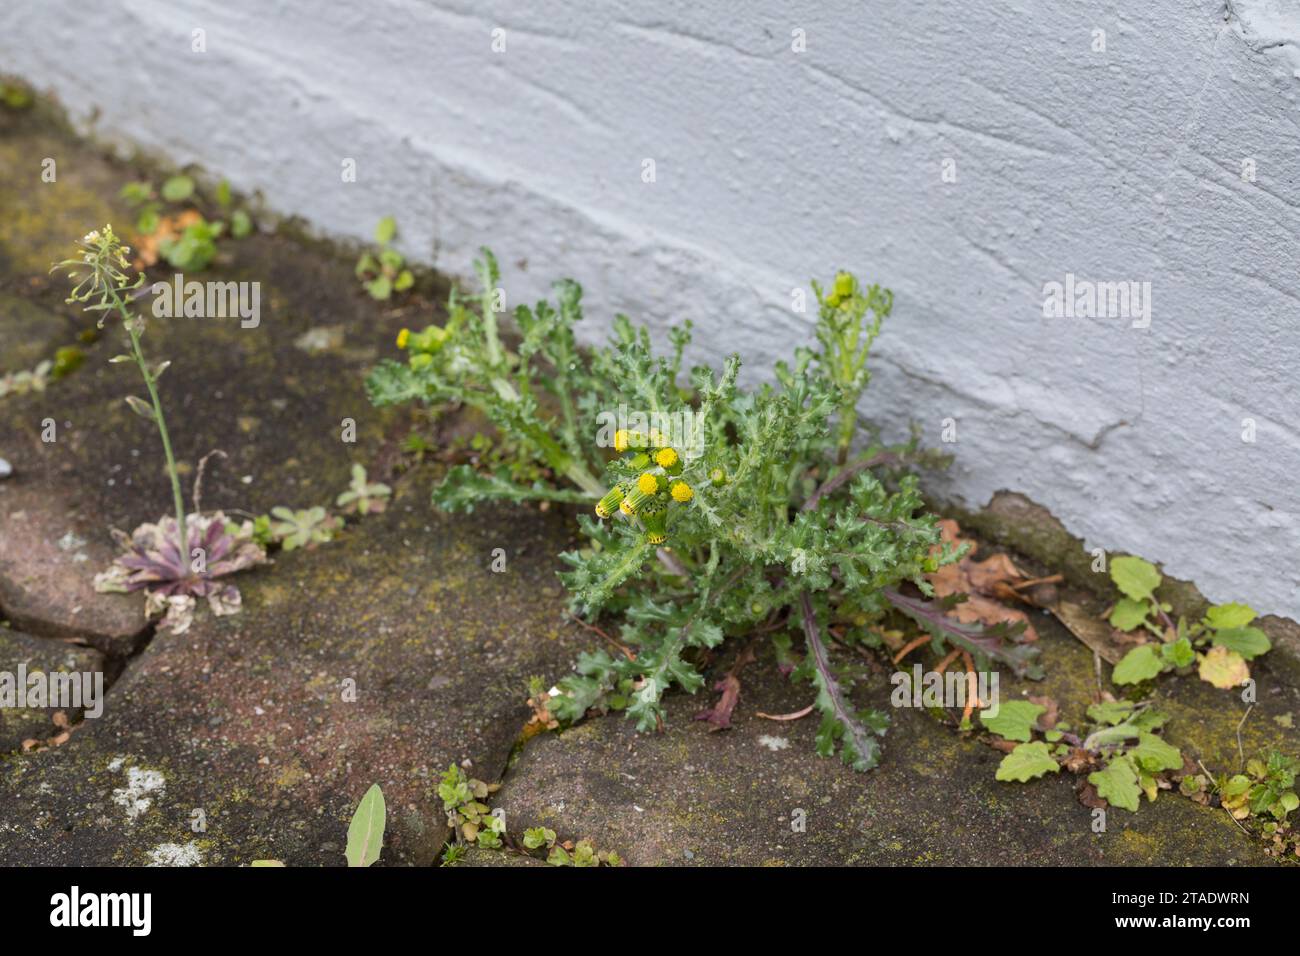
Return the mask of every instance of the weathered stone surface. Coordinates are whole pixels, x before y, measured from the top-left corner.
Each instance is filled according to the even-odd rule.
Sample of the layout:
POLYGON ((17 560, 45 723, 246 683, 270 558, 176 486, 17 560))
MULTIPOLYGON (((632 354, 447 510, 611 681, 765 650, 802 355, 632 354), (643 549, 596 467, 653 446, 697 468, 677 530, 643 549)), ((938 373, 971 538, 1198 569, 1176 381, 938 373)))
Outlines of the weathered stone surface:
POLYGON ((568 540, 564 517, 512 510, 479 511, 471 520, 433 515, 427 504, 428 483, 423 481, 387 513, 358 523, 329 545, 280 555, 274 565, 243 575, 244 611, 218 620, 202 610, 191 632, 178 636, 160 633, 111 690, 103 719, 79 731, 70 745, 13 759, 0 772, 0 863, 146 863, 160 846, 191 846, 204 863, 229 865, 270 857, 297 864, 338 864, 351 811, 372 782, 382 785, 388 806, 389 830, 383 860, 389 863, 433 863, 447 835, 436 783, 448 764, 471 760, 474 776, 496 780, 527 716, 526 685, 530 674, 561 674, 588 639, 562 618, 554 555, 568 540), (489 567, 493 547, 508 549, 507 571, 494 574, 489 567), (204 811, 206 832, 191 832, 194 810, 204 811))
POLYGON ((0 612, 17 626, 55 637, 78 637, 117 657, 130 653, 148 631, 140 595, 100 594, 93 589, 93 576, 109 565, 116 551, 109 534, 90 509, 80 505, 75 483, 60 475, 45 472, 29 473, 17 468, 15 474, 0 484, 0 612))
POLYGON ((70 137, 43 110, 17 114, 0 110, 0 168, 7 172, 0 180, 0 207, 6 212, 0 219, 0 270, 11 289, 25 294, 39 288, 53 263, 69 257, 72 243, 92 229, 110 222, 122 227, 131 219, 116 195, 126 178, 124 169, 102 159, 96 151, 70 137), (42 181, 42 162, 47 158, 55 160, 56 181, 42 181), (76 232, 78 224, 92 223, 76 232))
POLYGON ((505 849, 493 850, 483 849, 477 846, 469 846, 456 866, 460 867, 483 868, 546 867, 546 863, 542 860, 505 849))
MULTIPOLYGON (((563 673, 586 638, 563 622, 555 555, 569 540, 565 517, 489 509, 469 519, 435 516, 428 503, 429 472, 394 479, 399 499, 387 513, 352 524, 340 540, 313 551, 281 554, 274 565, 239 577, 245 610, 218 621, 204 607, 189 634, 158 636, 128 667, 110 693, 105 715, 61 747, 9 759, 0 770, 0 862, 148 863, 155 858, 228 864, 271 857, 294 863, 339 863, 351 809, 371 782, 382 784, 390 808, 387 862, 431 862, 446 836, 436 778, 452 761, 472 760, 477 776, 499 775, 525 717, 526 678, 563 673), (507 550, 507 573, 488 570, 494 546, 507 550), (343 701, 344 681, 356 681, 356 702, 343 701), (192 830, 199 809, 207 828, 192 830)), ((192 279, 259 282, 261 315, 256 328, 242 328, 238 319, 150 319, 144 343, 149 358, 173 361, 160 386, 176 454, 189 482, 202 455, 221 448, 203 481, 203 507, 260 514, 275 505, 331 505, 358 460, 379 480, 409 411, 374 411, 363 393, 363 373, 391 344, 398 328, 432 319, 435 304, 412 294, 398 307, 376 304, 361 292, 349 263, 277 235, 222 243, 217 267, 192 279), (311 329, 333 328, 325 349, 308 348, 311 329)), ((142 391, 132 364, 108 365, 122 335, 112 320, 80 369, 43 392, 0 402, 0 449, 16 471, 0 488, 0 605, 11 618, 42 634, 80 633, 120 657, 143 626, 141 596, 93 596, 88 582, 111 558, 110 526, 126 530, 169 511, 171 498, 155 428, 129 412, 122 398, 142 391), (45 418, 58 424, 56 442, 40 441, 45 418)), ((113 196, 136 173, 53 131, 26 131, 10 122, 0 133, 0 165, 23 169, 32 156, 60 155, 60 180, 45 190, 3 180, 1 198, 17 212, 0 220, 0 275, 44 308, 61 309, 65 280, 44 272, 79 236, 111 219, 120 229, 132 219, 113 196)))
MULTIPOLYGON (((95 650, 56 640, 37 638, 6 628, 0 628, 0 674, 9 675, 16 683, 21 670, 24 674, 62 672, 67 674, 96 673, 101 674, 102 686, 107 686, 104 657, 95 650)), ((31 707, 6 706, 6 702, 0 699, 0 753, 18 750, 27 739, 44 740, 54 736, 62 730, 53 722, 55 713, 61 710, 70 723, 80 720, 84 707, 61 708, 57 706, 31 707)))
MULTIPOLYGON (((1065 773, 1023 785, 997 782, 994 776, 1001 754, 976 741, 964 739, 923 712, 889 707, 889 685, 876 676, 858 702, 890 711, 893 720, 881 766, 867 774, 855 774, 836 761, 813 754, 817 717, 775 723, 755 713, 786 714, 809 704, 813 691, 782 680, 771 661, 762 658, 741 672, 742 694, 732 730, 712 733, 692 716, 713 701, 676 695, 669 700, 666 733, 646 736, 617 715, 591 720, 565 732, 529 741, 493 801, 505 810, 511 833, 544 824, 566 839, 591 838, 600 848, 616 850, 633 865, 1059 864, 1194 865, 1266 863, 1261 847, 1242 834, 1226 814, 1167 793, 1135 814, 1111 808, 1105 833, 1093 833, 1091 812, 1075 799, 1074 780, 1065 773), (805 833, 791 828, 800 811, 807 815, 805 833)), ((1074 652, 1070 640, 1052 632, 1043 638, 1054 665, 1074 652)))
MULTIPOLYGON (((243 328, 239 318, 150 318, 143 345, 150 360, 172 360, 159 388, 187 496, 200 458, 217 448, 227 456, 213 459, 203 483, 203 507, 260 513, 275 505, 329 504, 346 486, 353 461, 372 463, 389 424, 405 419, 407 410, 382 413, 372 408, 364 395, 363 375, 403 324, 415 324, 412 313, 379 306, 361 292, 348 262, 311 252, 283 237, 259 235, 223 244, 215 268, 191 278, 258 283, 261 319, 255 328, 243 328), (342 343, 320 352, 299 347, 303 335, 325 324, 342 329, 342 343), (355 427, 355 442, 344 441, 345 428, 355 427)), ((84 634, 114 656, 130 652, 143 631, 142 597, 95 596, 89 582, 113 555, 109 527, 126 531, 170 513, 172 497, 155 426, 130 412, 123 398, 144 393, 133 363, 110 365, 107 359, 123 350, 119 319, 110 319, 82 368, 42 392, 0 400, 0 454, 13 465, 14 475, 0 483, 0 610, 22 627, 40 634, 84 634), (58 543, 77 539, 86 544, 64 550, 58 543), (45 441, 49 421, 55 425, 55 441, 45 441)), ((0 282, 18 288, 30 306, 66 316, 75 329, 94 330, 94 317, 68 310, 66 277, 46 274, 52 259, 70 254, 77 239, 109 218, 128 234, 133 218, 116 198, 119 187, 140 174, 59 133, 10 122, 0 130, 0 168, 38 168, 41 155, 61 156, 58 183, 35 185, 0 176, 0 282)), ((18 309, 0 309, 0 342, 23 331, 18 309)), ((434 303, 411 295, 403 308, 430 318, 434 303)), ((165 266, 154 269, 149 280, 173 278, 165 266)), ((151 317, 151 298, 139 310, 151 317)))
POLYGON ((57 348, 72 341, 75 334, 74 322, 67 316, 0 289, 0 374, 33 369, 42 360, 52 358, 57 348))

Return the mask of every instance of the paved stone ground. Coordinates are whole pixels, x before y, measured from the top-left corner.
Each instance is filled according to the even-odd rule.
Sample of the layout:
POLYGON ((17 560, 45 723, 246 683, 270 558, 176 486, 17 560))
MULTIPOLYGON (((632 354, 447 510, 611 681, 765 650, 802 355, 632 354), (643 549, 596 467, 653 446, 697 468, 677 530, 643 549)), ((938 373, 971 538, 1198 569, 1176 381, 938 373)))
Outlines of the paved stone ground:
MULTIPOLYGON (((36 638, 10 629, 0 630, 0 668, 13 675, 38 673, 103 674, 106 669, 103 655, 92 649, 63 641, 36 638)), ((26 741, 43 741, 56 736, 64 729, 55 723, 60 707, 35 706, 33 701, 26 706, 0 707, 0 753, 19 750, 26 741)), ((69 724, 82 716, 83 707, 72 707, 62 712, 69 724)))
MULTIPOLYGON (((1135 814, 1110 809, 1105 834, 1091 832, 1091 812, 1075 798, 1075 781, 1064 774, 1019 786, 993 779, 1001 754, 977 741, 964 739, 921 711, 891 709, 888 682, 879 676, 858 691, 859 703, 892 713, 883 762, 868 775, 855 775, 834 761, 812 757, 817 717, 778 723, 755 715, 795 713, 812 701, 812 691, 781 679, 773 661, 764 655, 741 671, 742 693, 732 730, 711 733, 692 717, 713 700, 678 695, 669 701, 666 734, 644 736, 619 717, 604 717, 528 743, 493 802, 505 810, 511 829, 546 825, 566 839, 591 838, 600 848, 613 847, 635 865, 727 864, 766 865, 912 864, 1201 865, 1261 862, 1262 856, 1222 811, 1213 813, 1168 793, 1135 814), (792 825, 801 816, 806 822, 802 833, 792 825)), ((1168 737, 1213 767, 1237 767, 1235 727, 1244 712, 1200 681, 1162 681, 1157 705, 1172 715, 1168 737)), ((1012 682, 1003 699, 1046 692, 1061 703, 1062 719, 1082 717, 1092 688, 1092 655, 1045 616, 1034 622, 1042 636, 1050 676, 1040 684, 1012 682)), ((1300 737, 1271 718, 1300 712, 1300 695, 1257 674, 1265 693, 1242 733, 1249 756, 1272 744, 1297 753, 1300 737)), ((729 667, 724 658, 714 670, 715 678, 729 667)))
MULTIPOLYGON (((542 735, 516 751, 529 675, 556 680, 592 638, 565 619, 555 554, 573 540, 568 515, 502 507, 454 517, 433 513, 427 499, 436 468, 421 466, 397 475, 391 510, 351 524, 338 540, 240 576, 244 611, 218 620, 202 609, 186 635, 154 635, 135 596, 97 596, 89 581, 113 553, 108 530, 158 518, 170 501, 153 427, 129 413, 121 399, 139 388, 131 365, 108 365, 117 332, 86 344, 86 365, 41 394, 0 399, 0 452, 16 469, 0 486, 0 613, 13 627, 0 633, 0 671, 30 660, 44 667, 104 668, 113 679, 103 716, 77 724, 66 743, 23 754, 20 740, 47 734, 48 713, 5 714, 0 726, 0 863, 242 864, 263 857, 299 864, 339 864, 350 811, 371 783, 381 783, 389 805, 388 865, 433 863, 448 836, 434 788, 449 763, 468 761, 472 775, 505 783, 492 802, 505 809, 511 834, 544 822, 566 839, 589 838, 639 864, 1261 863, 1261 849, 1223 814, 1166 794, 1136 815, 1112 810, 1107 833, 1095 835, 1065 776, 1020 787, 993 781, 998 754, 917 712, 896 712, 881 768, 862 776, 812 754, 813 718, 776 724, 756 714, 793 712, 811 701, 810 691, 781 679, 764 648, 744 670, 734 729, 713 734, 693 718, 709 695, 670 697, 666 733, 640 736, 619 716, 593 719, 561 735, 542 735), (496 547, 508 550, 506 573, 488 569, 496 547), (40 441, 46 418, 58 424, 58 442, 40 441), (807 814, 802 833, 790 826, 799 809, 807 814)), ((189 471, 213 447, 227 453, 205 480, 204 506, 259 513, 274 505, 327 504, 345 485, 353 461, 387 477, 412 413, 371 409, 361 389, 362 371, 390 348, 395 331, 437 314, 437 288, 385 309, 359 293, 348 261, 283 234, 223 244, 224 259, 208 277, 262 281, 263 324, 252 331, 221 320, 155 321, 146 336, 148 354, 174 360, 162 386, 179 458, 189 471), (295 343, 322 325, 343 329, 343 344, 312 355, 295 343), (339 440, 345 417, 357 422, 356 444, 339 440)), ((85 333, 89 323, 62 304, 61 280, 44 271, 73 238, 106 221, 131 221, 114 196, 135 171, 68 137, 44 117, 0 114, 0 365, 22 368, 85 333), (59 157, 58 184, 39 183, 43 156, 59 157)), ((1166 681, 1157 691, 1174 717, 1168 737, 1215 768, 1235 767, 1242 706, 1197 681, 1166 681)), ((1040 623, 1049 677, 1040 687, 1013 685, 1003 693, 1050 693, 1076 720, 1095 688, 1090 653, 1044 618, 1040 623)), ((1262 698, 1240 732, 1247 752, 1273 745, 1300 752, 1295 733, 1274 719, 1300 711, 1294 688, 1265 663, 1256 667, 1262 698)), ((860 704, 884 705, 889 685, 879 675, 855 688, 860 704)), ((476 851, 466 865, 528 863, 515 855, 476 851)), ((734 648, 710 665, 714 680, 730 666, 734 648)))

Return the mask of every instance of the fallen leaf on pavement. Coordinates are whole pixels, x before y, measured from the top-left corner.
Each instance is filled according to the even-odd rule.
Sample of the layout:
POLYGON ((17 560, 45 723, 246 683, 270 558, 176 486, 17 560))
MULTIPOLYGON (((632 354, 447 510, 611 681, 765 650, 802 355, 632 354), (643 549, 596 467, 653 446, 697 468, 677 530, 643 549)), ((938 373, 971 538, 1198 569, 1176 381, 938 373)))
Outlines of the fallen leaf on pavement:
POLYGON ((1084 781, 1077 791, 1077 797, 1080 804, 1085 807, 1092 809, 1104 808, 1108 807, 1108 803, 1098 795, 1095 785, 1084 781))
POLYGON ((1198 669, 1199 676, 1219 689, 1227 689, 1241 686, 1250 678, 1249 669, 1244 659, 1237 653, 1224 646, 1216 645, 1208 650, 1201 659, 1198 669))
POLYGON ((141 236, 137 244, 135 264, 136 269, 145 269, 157 263, 160 257, 160 246, 166 241, 178 239, 188 226, 202 221, 202 215, 197 211, 190 208, 177 214, 161 216, 154 231, 147 235, 141 236))
MULTIPOLYGON (((970 596, 947 612, 949 616, 964 623, 992 626, 1004 622, 1014 624, 1024 622, 1024 641, 1037 641, 1037 634, 1024 610, 1007 606, 998 599, 1012 584, 1026 580, 1025 576, 1005 554, 999 554, 980 562, 973 560, 976 544, 961 538, 959 525, 949 518, 939 521, 943 542, 955 546, 970 542, 971 548, 960 561, 943 567, 927 576, 939 598, 964 593, 970 596)), ((931 554, 938 554, 940 549, 937 545, 931 554)))
POLYGON ((1037 717, 1037 725, 1044 730, 1050 730, 1054 728, 1059 718, 1059 709, 1056 700, 1047 696, 1028 695, 1028 701, 1044 708, 1044 712, 1037 717))
POLYGON ((740 693, 740 682, 734 675, 729 674, 715 684, 714 690, 721 692, 721 697, 715 705, 697 714, 694 719, 707 721, 710 725, 710 731, 729 729, 731 725, 731 716, 738 701, 740 693))
POLYGON ((704 720, 710 724, 710 732, 731 728, 731 717, 739 699, 741 687, 738 675, 744 666, 755 659, 752 643, 739 655, 731 669, 714 687, 715 691, 720 692, 722 696, 714 706, 695 715, 695 720, 704 720))
POLYGON ((1056 604, 1048 608, 1075 637, 1113 666, 1137 643, 1082 606, 1065 600, 1058 600, 1056 604))

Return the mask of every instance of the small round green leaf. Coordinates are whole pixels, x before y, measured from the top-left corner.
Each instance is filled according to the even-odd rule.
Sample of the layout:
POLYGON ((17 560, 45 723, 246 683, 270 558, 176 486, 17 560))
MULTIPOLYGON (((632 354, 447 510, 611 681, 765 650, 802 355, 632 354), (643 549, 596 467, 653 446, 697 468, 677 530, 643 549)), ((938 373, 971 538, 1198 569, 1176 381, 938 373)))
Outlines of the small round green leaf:
POLYGON ((1112 681, 1118 685, 1134 684, 1151 679, 1160 674, 1166 665, 1161 656, 1159 645, 1151 643, 1133 648, 1116 664, 1112 673, 1112 681))
POLYGON ((195 184, 191 176, 179 175, 167 179, 162 186, 161 193, 162 197, 169 202, 181 202, 187 200, 194 192, 195 184))

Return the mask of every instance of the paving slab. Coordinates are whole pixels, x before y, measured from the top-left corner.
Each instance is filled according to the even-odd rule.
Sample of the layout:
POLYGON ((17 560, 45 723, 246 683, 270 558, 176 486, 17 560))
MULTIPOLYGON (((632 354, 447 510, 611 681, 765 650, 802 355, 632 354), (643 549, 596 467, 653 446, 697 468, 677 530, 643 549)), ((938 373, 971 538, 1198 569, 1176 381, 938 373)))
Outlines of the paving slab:
POLYGON ((460 861, 455 864, 456 867, 481 868, 549 867, 544 861, 524 854, 503 849, 485 849, 471 845, 465 848, 464 854, 460 861))
POLYGON ((567 518, 519 509, 482 510, 470 519, 432 515, 427 504, 428 482, 419 482, 386 513, 355 524, 340 539, 312 550, 282 553, 273 564, 242 576, 243 611, 218 619, 201 610, 191 631, 177 636, 160 632, 111 689, 104 715, 62 747, 13 758, 0 767, 0 863, 147 864, 166 847, 181 847, 193 862, 228 866, 271 857, 291 864, 338 865, 349 818, 365 789, 378 782, 385 792, 390 823, 383 859, 388 864, 435 862, 448 835, 436 788, 440 772, 468 760, 476 777, 497 779, 527 717, 527 679, 534 674, 561 674, 591 638, 564 620, 555 553, 570 542, 567 518), (507 548, 507 569, 499 574, 489 569, 494 547, 507 548))
MULTIPOLYGON (((1111 808, 1104 833, 1093 833, 1091 812, 1076 799, 1075 780, 1065 773, 1023 785, 997 782, 993 776, 1002 755, 984 744, 962 737, 921 710, 890 708, 888 682, 879 676, 854 690, 858 704, 889 711, 892 719, 880 767, 861 775, 813 753, 817 717, 780 722, 756 716, 795 713, 812 702, 812 690, 785 681, 770 658, 764 655, 741 671, 742 693, 730 730, 712 732, 693 716, 714 701, 712 697, 673 695, 667 701, 666 732, 640 735, 627 720, 613 714, 529 740, 492 802, 504 808, 511 833, 545 824, 565 839, 589 838, 600 848, 618 851, 631 865, 1257 865, 1269 862, 1260 845, 1244 835, 1224 813, 1167 793, 1135 814, 1111 808)), ((1073 655, 1072 642, 1046 627, 1049 658, 1073 655)), ((726 671, 725 659, 713 671, 714 680, 726 671)))
MULTIPOLYGON (((99 720, 80 728, 65 745, 7 759, 0 767, 0 862, 145 863, 160 861, 234 864, 271 856, 293 863, 338 863, 350 812, 371 782, 384 786, 391 814, 387 863, 431 863, 446 839, 436 778, 451 762, 469 761, 487 779, 500 773, 524 719, 527 677, 562 673, 590 639, 564 620, 555 553, 569 545, 571 528, 563 514, 486 509, 467 520, 435 515, 427 502, 432 472, 410 472, 395 482, 398 500, 388 512, 356 523, 328 547, 281 554, 273 565, 239 577, 245 609, 231 618, 215 619, 202 607, 190 633, 149 638, 140 596, 97 595, 89 582, 112 556, 109 528, 126 530, 169 511, 170 493, 153 425, 132 415, 122 399, 141 390, 132 365, 108 365, 121 337, 111 322, 76 372, 39 393, 0 400, 0 448, 15 470, 0 486, 0 612, 41 637, 77 635, 127 665, 99 720), (490 571, 493 546, 509 554, 506 573, 490 571), (57 439, 41 440, 50 420, 57 439)), ((373 410, 364 394, 363 376, 403 327, 432 320, 440 307, 417 293, 383 306, 362 293, 347 259, 284 234, 260 235, 222 244, 217 264, 198 279, 259 283, 261 314, 255 329, 232 319, 151 319, 144 341, 149 357, 173 361, 160 389, 187 492, 201 456, 220 448, 203 482, 203 507, 257 515, 276 505, 328 505, 347 486, 353 462, 370 464, 405 431, 411 410, 373 410)), ((46 277, 49 262, 71 251, 71 241, 106 221, 131 222, 116 193, 140 172, 54 130, 6 122, 0 124, 0 166, 19 171, 49 154, 59 157, 59 182, 40 189, 18 175, 0 178, 0 203, 16 211, 0 220, 0 281, 15 295, 84 329, 94 323, 63 309, 61 277, 46 277)), ((22 335, 17 310, 0 311, 0 335, 22 335)))
POLYGON ((0 628, 0 753, 18 751, 27 740, 43 741, 57 736, 68 726, 82 718, 85 706, 58 706, 58 702, 43 698, 47 706, 34 706, 35 700, 18 698, 18 689, 32 675, 49 675, 59 673, 70 676, 92 674, 92 683, 80 685, 96 694, 96 699, 77 698, 94 710, 95 701, 102 701, 97 689, 107 688, 109 675, 106 671, 103 655, 89 648, 62 641, 38 638, 7 628, 0 628), (55 715, 61 711, 66 721, 63 725, 55 724, 55 715), (15 695, 12 705, 4 696, 9 688, 15 695), (99 685, 94 684, 94 674, 99 674, 99 685))
MULTIPOLYGON (((375 410, 364 396, 363 375, 384 350, 396 354, 393 339, 401 326, 432 319, 436 304, 413 293, 398 306, 380 306, 362 292, 347 261, 281 235, 259 235, 223 244, 215 267, 190 279, 257 283, 261 314, 256 327, 244 327, 239 318, 150 318, 143 346, 150 359, 172 361, 159 387, 187 497, 200 459, 218 449, 204 478, 202 506, 259 514, 276 505, 328 504, 347 486, 352 463, 372 461, 391 424, 409 418, 409 410, 375 410), (326 326, 337 330, 325 348, 310 347, 312 331, 326 326)), ((90 582, 114 554, 109 529, 126 531, 171 511, 171 494, 155 426, 132 413, 123 399, 144 393, 133 363, 109 364, 107 359, 123 351, 120 324, 112 320, 87 351, 84 366, 40 392, 0 399, 0 453, 13 467, 13 476, 0 481, 0 614, 35 634, 83 635, 115 657, 131 653, 145 636, 140 597, 95 595, 90 582)), ((0 343, 28 335, 34 313, 69 332, 94 332, 94 321, 63 303, 68 290, 62 275, 47 276, 50 261, 71 253, 77 237, 111 219, 129 234, 132 218, 116 194, 140 172, 33 120, 30 128, 10 119, 0 123, 0 168, 24 170, 44 156, 58 156, 61 173, 55 183, 26 182, 20 174, 0 179, 0 294, 0 343)), ((155 267, 149 280, 171 280, 173 271, 155 267)))
POLYGON ((67 315, 0 288, 0 374, 33 370, 42 360, 52 359, 58 348, 74 341, 77 331, 74 320, 67 315))
MULTIPOLYGON (((107 567, 118 550, 93 509, 82 504, 77 482, 60 473, 51 474, 46 468, 33 473, 24 467, 0 484, 0 613, 15 625, 48 636, 80 639, 120 658, 132 652, 147 636, 149 628, 141 595, 103 594, 94 591, 93 576, 107 567)), ((39 453, 30 457, 8 453, 26 462, 39 459, 39 453)))

